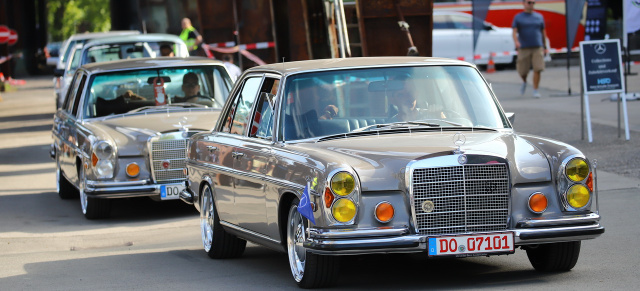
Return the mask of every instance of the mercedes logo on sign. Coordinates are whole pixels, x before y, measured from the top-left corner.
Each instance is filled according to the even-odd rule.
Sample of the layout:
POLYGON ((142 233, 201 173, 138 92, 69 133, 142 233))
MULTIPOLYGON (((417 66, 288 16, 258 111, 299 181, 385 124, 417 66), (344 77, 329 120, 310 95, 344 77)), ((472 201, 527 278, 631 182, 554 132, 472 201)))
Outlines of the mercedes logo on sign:
POLYGON ((594 45, 594 49, 597 54, 604 54, 606 52, 606 48, 605 44, 601 43, 599 43, 594 45))

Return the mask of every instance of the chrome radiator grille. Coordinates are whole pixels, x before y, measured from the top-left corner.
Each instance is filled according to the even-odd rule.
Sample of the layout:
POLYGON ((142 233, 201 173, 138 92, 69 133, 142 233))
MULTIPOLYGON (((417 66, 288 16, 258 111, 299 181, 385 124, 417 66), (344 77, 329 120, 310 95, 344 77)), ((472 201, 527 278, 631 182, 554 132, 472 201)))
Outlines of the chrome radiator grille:
POLYGON ((186 152, 186 139, 173 139, 171 140, 157 140, 152 142, 151 147, 151 165, 155 181, 158 183, 164 183, 175 182, 183 180, 186 178, 183 171, 185 166, 186 152), (162 164, 168 162, 168 166, 166 169, 162 164))
POLYGON ((507 166, 503 164, 484 164, 482 165, 468 165, 451 167, 431 168, 422 168, 413 170, 412 181, 416 225, 419 233, 427 235, 446 234, 455 234, 469 232, 481 232, 505 230, 507 226, 507 220, 509 204, 509 182, 507 166), (427 208, 431 212, 426 212, 423 208, 427 208))

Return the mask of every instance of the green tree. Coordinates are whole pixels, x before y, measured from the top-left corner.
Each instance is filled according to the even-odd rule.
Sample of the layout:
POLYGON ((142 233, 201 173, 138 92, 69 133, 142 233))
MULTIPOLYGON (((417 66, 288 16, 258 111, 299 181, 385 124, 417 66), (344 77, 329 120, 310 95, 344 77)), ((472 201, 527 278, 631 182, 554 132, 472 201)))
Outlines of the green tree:
POLYGON ((52 41, 61 41, 76 33, 89 32, 100 32, 109 31, 111 27, 111 22, 109 4, 110 0, 47 0, 49 32, 52 41))

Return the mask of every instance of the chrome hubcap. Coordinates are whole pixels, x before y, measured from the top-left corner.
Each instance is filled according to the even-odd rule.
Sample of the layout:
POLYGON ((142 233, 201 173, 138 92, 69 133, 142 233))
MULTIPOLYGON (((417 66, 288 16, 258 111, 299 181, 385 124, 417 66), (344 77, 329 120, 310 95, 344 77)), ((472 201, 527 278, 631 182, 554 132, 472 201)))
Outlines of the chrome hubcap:
POLYGON ((306 231, 305 229, 304 222, 300 214, 297 210, 297 205, 291 208, 289 215, 289 222, 287 228, 287 248, 291 271, 294 278, 297 282, 301 281, 304 275, 306 256, 306 250, 303 245, 306 231))
POLYGON ((210 251, 212 243, 213 231, 213 223, 214 218, 213 213, 214 213, 212 197, 210 188, 206 187, 203 194, 203 201, 201 207, 200 219, 201 227, 201 234, 203 246, 206 252, 210 251))
POLYGON ((79 179, 79 194, 81 206, 83 214, 87 214, 87 209, 88 201, 87 196, 85 192, 85 187, 86 181, 84 175, 84 171, 81 171, 79 179))

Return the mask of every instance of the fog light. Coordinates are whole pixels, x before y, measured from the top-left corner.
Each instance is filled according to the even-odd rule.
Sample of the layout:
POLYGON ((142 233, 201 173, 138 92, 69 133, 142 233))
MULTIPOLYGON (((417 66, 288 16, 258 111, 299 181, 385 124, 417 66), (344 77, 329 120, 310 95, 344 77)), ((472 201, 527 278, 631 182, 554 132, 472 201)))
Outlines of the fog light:
POLYGON ((567 163, 565 172, 568 178, 573 181, 577 182, 582 181, 587 177, 590 171, 589 166, 585 160, 581 158, 574 158, 567 163))
POLYGON ((345 223, 351 221, 355 217, 356 211, 355 203, 348 199, 343 198, 336 201, 332 209, 332 213, 334 217, 337 221, 345 223))
POLYGON ((567 192, 566 197, 568 204, 575 209, 579 209, 585 207, 589 203, 590 199, 590 193, 586 186, 579 184, 571 186, 567 192))
POLYGON ((391 203, 387 201, 383 201, 378 204, 375 209, 375 216, 378 221, 382 223, 387 223, 393 219, 395 213, 394 208, 391 203))
POLYGON ((537 193, 533 193, 529 198, 528 205, 529 203, 529 209, 533 212, 538 214, 543 212, 546 210, 548 203, 546 196, 542 193, 538 192, 537 193))
POLYGON ((126 174, 130 177, 136 177, 138 176, 140 172, 140 168, 138 164, 134 162, 135 163, 131 163, 126 166, 126 174))

